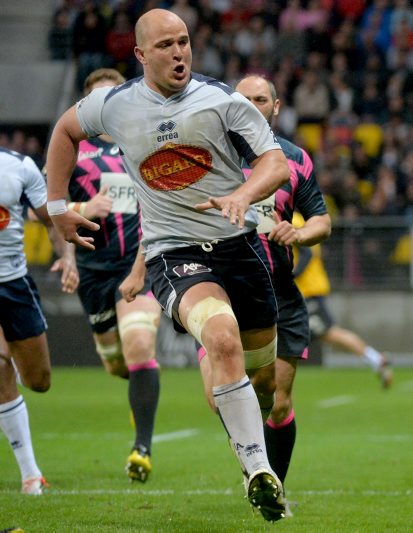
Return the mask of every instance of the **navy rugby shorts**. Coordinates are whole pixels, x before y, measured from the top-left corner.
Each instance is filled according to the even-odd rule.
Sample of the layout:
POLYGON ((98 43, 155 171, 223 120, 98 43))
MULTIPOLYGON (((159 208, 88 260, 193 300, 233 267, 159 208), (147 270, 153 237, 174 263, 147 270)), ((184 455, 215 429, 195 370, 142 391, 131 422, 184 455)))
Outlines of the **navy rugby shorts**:
POLYGON ((27 274, 20 278, 6 282, 0 284, 0 323, 7 341, 11 342, 39 336, 47 330, 47 323, 41 307, 39 294, 36 286, 30 275, 27 274))
MULTIPOLYGON (((109 270, 104 270, 100 271, 78 266, 80 281, 78 289, 78 294, 82 305, 85 311, 88 316, 89 324, 93 332, 98 334, 106 332, 117 325, 116 303, 123 298, 118 288, 130 271, 130 266, 126 269, 117 271, 109 270)), ((139 294, 144 296, 150 292, 148 280, 145 280, 145 284, 142 290, 139 294)))
POLYGON ((330 328, 336 323, 327 306, 325 296, 321 296, 319 297, 306 298, 306 303, 308 311, 311 337, 317 338, 325 335, 330 328))
POLYGON ((293 262, 288 247, 278 245, 277 243, 268 240, 267 236, 260 235, 265 250, 270 263, 273 277, 273 284, 276 296, 278 307, 277 338, 277 354, 281 357, 294 357, 300 359, 306 359, 308 356, 308 350, 310 334, 309 329, 309 319, 306 306, 304 299, 295 282, 293 272, 292 274, 293 262))
POLYGON ((309 331, 309 320, 306 305, 303 297, 301 293, 293 280, 285 280, 283 286, 283 290, 278 290, 278 283, 275 287, 279 316, 277 324, 277 333, 278 337, 277 344, 277 354, 281 357, 293 357, 301 359, 308 359, 309 331))
POLYGON ((200 282, 214 282, 221 286, 226 292, 230 300, 241 331, 270 328, 275 324, 277 317, 277 307, 268 260, 261 242, 255 230, 236 237, 179 248, 165 252, 146 262, 147 272, 150 279, 153 294, 167 314, 173 319, 175 329, 180 332, 186 332, 179 321, 178 312, 179 303, 186 290, 200 282))

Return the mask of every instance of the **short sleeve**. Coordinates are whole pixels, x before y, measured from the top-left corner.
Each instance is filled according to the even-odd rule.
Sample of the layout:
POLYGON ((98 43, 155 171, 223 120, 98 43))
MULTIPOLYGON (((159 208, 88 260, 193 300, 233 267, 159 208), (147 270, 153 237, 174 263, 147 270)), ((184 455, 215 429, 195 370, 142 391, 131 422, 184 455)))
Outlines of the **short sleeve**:
POLYGON ((76 111, 82 130, 90 137, 94 137, 106 133, 105 129, 102 122, 102 110, 105 103, 106 97, 113 87, 105 87, 94 89, 91 93, 76 104, 76 111))

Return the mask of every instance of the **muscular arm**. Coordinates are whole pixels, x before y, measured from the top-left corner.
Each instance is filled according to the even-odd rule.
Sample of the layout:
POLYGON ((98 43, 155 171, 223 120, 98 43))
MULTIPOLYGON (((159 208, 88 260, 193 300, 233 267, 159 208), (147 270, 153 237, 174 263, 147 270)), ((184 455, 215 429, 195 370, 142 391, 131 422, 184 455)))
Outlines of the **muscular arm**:
POLYGON ((231 194, 224 197, 210 197, 207 202, 194 206, 200 210, 205 210, 213 208, 220 209, 224 218, 229 218, 232 224, 237 224, 241 229, 244 225, 244 215, 250 205, 268 197, 276 190, 289 180, 290 174, 290 170, 285 156, 282 150, 271 150, 266 152, 251 163, 253 169, 248 179, 237 189, 231 194))
POLYGON ((331 232, 331 220, 329 214, 323 214, 325 215, 314 216, 308 219, 302 227, 296 230, 297 236, 297 243, 303 246, 311 246, 321 242, 330 236, 331 232))
MULTIPOLYGON (((48 202, 59 200, 65 200, 68 193, 68 185, 77 160, 78 146, 80 141, 88 137, 82 130, 76 114, 75 105, 66 111, 62 116, 57 123, 53 131, 48 150, 46 163, 48 179, 48 202)), ((94 249, 93 243, 93 238, 87 237, 80 237, 77 232, 78 227, 84 227, 93 231, 99 229, 98 224, 93 223, 74 211, 70 210, 52 217, 53 224, 65 240, 90 249, 94 249)))
POLYGON ((67 198, 68 187, 69 181, 77 161, 78 147, 80 141, 86 139, 87 135, 82 130, 76 114, 75 106, 71 106, 61 117, 56 124, 51 137, 48 149, 46 166, 48 179, 48 201, 63 199, 67 198))
POLYGON ((253 204, 270 196, 280 187, 289 181, 290 175, 290 171, 287 160, 282 150, 270 150, 256 159, 251 163, 252 171, 248 179, 236 192, 245 195, 249 200, 249 205, 253 204))
POLYGON ((287 246, 295 243, 301 246, 311 246, 321 242, 330 236, 331 232, 331 220, 328 214, 314 216, 309 218, 302 227, 296 228, 289 222, 285 220, 281 220, 276 212, 274 212, 274 218, 277 224, 268 236, 268 240, 275 240, 278 244, 287 246))

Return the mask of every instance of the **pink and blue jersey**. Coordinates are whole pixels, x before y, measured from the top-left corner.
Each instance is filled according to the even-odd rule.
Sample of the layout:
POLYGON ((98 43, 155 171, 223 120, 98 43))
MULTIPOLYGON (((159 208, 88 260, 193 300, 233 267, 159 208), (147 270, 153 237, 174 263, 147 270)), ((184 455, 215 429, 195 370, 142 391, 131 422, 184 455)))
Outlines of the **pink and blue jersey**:
MULTIPOLYGON (((302 149, 285 139, 277 137, 287 159, 290 170, 290 180, 277 190, 274 196, 267 201, 256 205, 260 218, 259 233, 269 233, 270 224, 274 224, 272 213, 274 209, 282 220, 292 221, 294 211, 298 210, 306 220, 312 217, 327 214, 327 208, 314 174, 313 164, 307 153, 302 149)), ((293 254, 291 246, 280 246, 274 241, 263 238, 264 247, 270 247, 271 254, 266 254, 271 258, 273 271, 278 272, 282 269, 289 272, 293 271, 293 254)), ((248 177, 251 169, 244 169, 244 174, 248 177)))
POLYGON ((120 270, 133 263, 138 249, 141 234, 139 216, 139 208, 134 187, 124 168, 117 145, 106 142, 100 138, 96 137, 80 142, 78 160, 70 181, 69 188, 70 199, 74 202, 86 202, 95 196, 104 184, 108 186, 107 195, 113 200, 112 211, 106 218, 95 219, 100 226, 100 230, 96 232, 79 231, 83 235, 93 236, 96 249, 92 252, 83 248, 77 248, 76 253, 79 266, 99 270, 120 270))

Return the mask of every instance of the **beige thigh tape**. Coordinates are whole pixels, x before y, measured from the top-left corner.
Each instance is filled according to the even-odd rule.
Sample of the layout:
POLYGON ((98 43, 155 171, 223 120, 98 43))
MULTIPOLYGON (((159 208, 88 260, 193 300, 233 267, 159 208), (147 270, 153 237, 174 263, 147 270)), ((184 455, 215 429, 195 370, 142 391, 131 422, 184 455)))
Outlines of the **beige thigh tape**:
POLYGON ((233 317, 236 322, 237 322, 235 315, 230 305, 223 301, 210 296, 198 302, 191 310, 188 315, 187 322, 190 333, 197 339, 200 344, 202 344, 202 330, 206 322, 212 317, 221 314, 227 314, 233 317))

